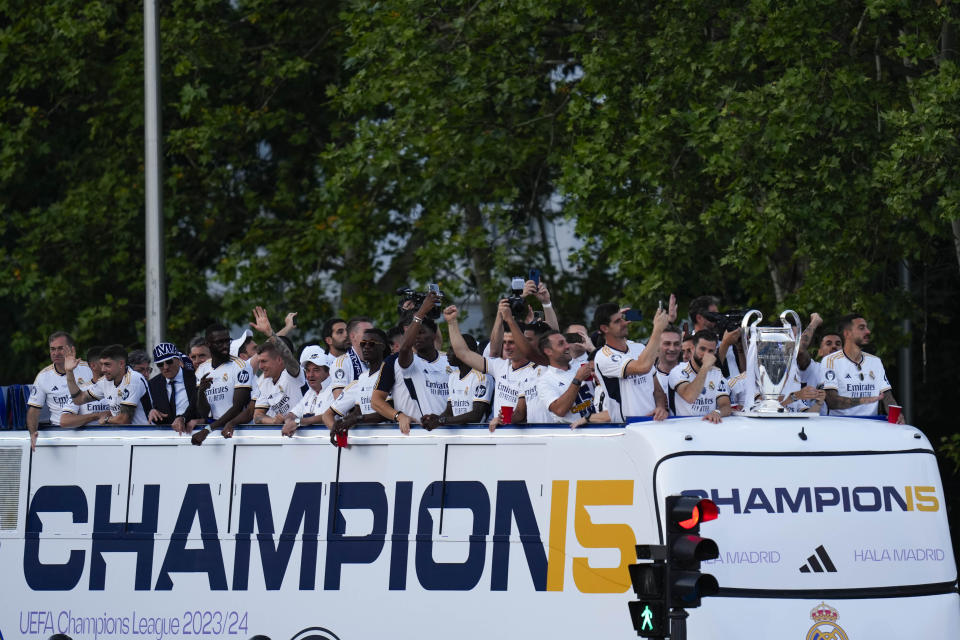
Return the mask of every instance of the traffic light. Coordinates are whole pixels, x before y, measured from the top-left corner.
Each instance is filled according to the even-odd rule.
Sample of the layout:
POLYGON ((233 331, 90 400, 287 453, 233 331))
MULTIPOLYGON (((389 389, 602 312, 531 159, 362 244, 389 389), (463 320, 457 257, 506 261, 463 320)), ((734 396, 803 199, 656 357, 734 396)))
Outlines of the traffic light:
POLYGON ((716 541, 698 536, 700 523, 716 519, 719 513, 716 504, 710 500, 689 496, 668 496, 666 502, 667 542, 668 591, 671 606, 684 609, 699 607, 703 596, 716 595, 719 587, 715 577, 700 572, 700 561, 715 559, 720 555, 716 541))
POLYGON ((690 496, 669 496, 666 500, 665 518, 666 522, 666 545, 636 545, 637 558, 646 561, 628 566, 633 588, 639 599, 628 603, 634 628, 641 637, 662 639, 673 634, 676 638, 686 638, 686 609, 700 606, 701 598, 718 593, 718 584, 714 576, 700 572, 700 561, 714 559, 720 555, 715 541, 698 536, 700 523, 716 519, 719 510, 713 501, 690 496))
POLYGON ((639 636, 646 638, 662 638, 669 634, 667 595, 667 581, 666 548, 662 546, 637 545, 637 558, 653 560, 653 562, 633 564, 628 567, 634 590, 640 600, 628 602, 628 604, 634 628, 639 636))

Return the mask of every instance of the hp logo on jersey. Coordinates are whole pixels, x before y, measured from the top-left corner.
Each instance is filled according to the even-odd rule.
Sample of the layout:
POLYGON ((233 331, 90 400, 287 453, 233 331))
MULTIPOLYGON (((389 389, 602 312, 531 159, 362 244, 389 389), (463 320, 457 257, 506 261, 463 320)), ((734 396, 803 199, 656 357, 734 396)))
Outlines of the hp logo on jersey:
POLYGON ((299 632, 290 640, 340 640, 338 636, 332 632, 322 627, 310 627, 299 632))

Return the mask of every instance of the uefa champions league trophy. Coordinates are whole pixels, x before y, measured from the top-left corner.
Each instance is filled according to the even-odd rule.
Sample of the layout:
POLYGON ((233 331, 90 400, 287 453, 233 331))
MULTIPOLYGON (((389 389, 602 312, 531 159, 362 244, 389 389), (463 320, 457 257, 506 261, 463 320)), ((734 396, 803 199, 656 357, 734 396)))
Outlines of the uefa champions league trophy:
POLYGON ((780 313, 781 327, 759 327, 764 315, 757 310, 750 310, 744 317, 741 324, 743 332, 742 338, 747 357, 745 409, 744 415, 757 416, 790 415, 780 402, 785 387, 796 371, 797 344, 801 329, 800 317, 791 309, 780 313), (792 318, 794 324, 789 323, 788 318, 792 318))

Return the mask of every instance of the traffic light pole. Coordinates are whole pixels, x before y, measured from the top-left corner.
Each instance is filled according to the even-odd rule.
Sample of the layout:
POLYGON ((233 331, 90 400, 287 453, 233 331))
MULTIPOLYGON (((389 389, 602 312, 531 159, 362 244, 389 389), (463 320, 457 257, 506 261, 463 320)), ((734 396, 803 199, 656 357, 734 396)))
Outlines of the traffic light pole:
POLYGON ((669 614, 670 626, 670 636, 671 640, 686 640, 686 620, 688 616, 688 612, 682 608, 672 608, 669 614))

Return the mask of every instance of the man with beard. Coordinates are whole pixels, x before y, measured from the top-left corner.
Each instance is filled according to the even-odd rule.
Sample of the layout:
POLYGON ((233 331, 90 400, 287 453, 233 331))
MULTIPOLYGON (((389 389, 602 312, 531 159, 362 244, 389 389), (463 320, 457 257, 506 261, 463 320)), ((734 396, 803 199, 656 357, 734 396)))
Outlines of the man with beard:
MULTIPOLYGON (((360 354, 360 343, 366 331, 374 327, 369 317, 358 316, 350 319, 346 326, 348 344, 338 343, 338 352, 341 345, 346 347, 342 354, 336 358, 331 368, 330 376, 332 380, 331 387, 334 397, 339 397, 345 387, 360 376, 359 375, 368 369, 360 354)), ((332 348, 330 355, 334 355, 332 348)))
MULTIPOLYGON (((425 429, 432 430, 435 426, 469 424, 484 421, 489 411, 494 389, 490 376, 461 361, 452 348, 446 353, 448 362, 455 370, 449 375, 448 386, 448 403, 442 414, 438 416, 432 415, 423 416, 422 423, 425 429)), ((463 335, 462 338, 467 348, 473 353, 479 355, 476 341, 471 335, 463 335)))
POLYGON ((594 394, 594 362, 585 363, 576 368, 569 366, 572 359, 570 347, 563 335, 556 331, 546 332, 540 339, 539 347, 550 363, 539 377, 537 388, 539 401, 546 407, 553 422, 574 424, 590 417, 597 412, 593 404, 594 394))
POLYGON ((76 405, 81 406, 86 403, 103 399, 111 405, 109 415, 101 415, 97 422, 101 424, 148 424, 147 413, 152 407, 146 379, 138 372, 127 366, 127 354, 123 345, 106 346, 100 356, 101 378, 86 390, 80 390, 74 372, 80 361, 76 359, 74 350, 70 350, 64 361, 67 383, 72 399, 76 405))
POLYGON ((300 400, 284 417, 282 435, 292 437, 299 427, 313 425, 322 423, 322 415, 324 399, 330 395, 324 393, 323 383, 328 377, 327 367, 320 364, 327 361, 327 353, 317 345, 311 345, 304 348, 300 356, 300 362, 308 388, 300 400))
POLYGON ((726 380, 718 367, 714 366, 716 362, 717 338, 715 333, 709 330, 702 330, 694 334, 694 352, 691 362, 678 364, 670 373, 668 395, 672 412, 677 416, 703 416, 703 419, 713 423, 718 423, 732 412, 726 380))
MULTIPOLYGON (((857 416, 877 415, 880 404, 886 410, 892 405, 897 404, 886 376, 881 360, 877 357, 862 350, 869 343, 871 334, 866 321, 860 314, 849 314, 841 319, 838 329, 843 339, 843 349, 823 359, 821 364, 827 403, 830 415, 857 416)), ((904 417, 901 412, 898 423, 904 424, 904 417)))
MULTIPOLYGON (((680 329, 673 325, 668 325, 661 333, 657 359, 654 365, 654 372, 661 389, 665 395, 669 387, 669 374, 680 362, 682 341, 682 335, 680 329)), ((669 402, 667 408, 669 413, 669 402)))
MULTIPOLYGON (((59 427, 64 410, 72 411, 72 403, 67 383, 64 362, 68 353, 75 353, 75 343, 71 335, 65 332, 59 331, 49 335, 48 344, 51 364, 43 369, 36 377, 28 400, 27 425, 31 438, 31 448, 35 450, 38 432, 40 413, 45 404, 50 410, 50 423, 59 427)), ((86 387, 94 383, 94 377, 90 367, 84 362, 78 362, 75 376, 80 385, 86 387)), ((72 424, 68 426, 79 426, 72 424)))
POLYGON ((331 441, 336 442, 335 435, 346 434, 347 430, 358 423, 381 423, 385 419, 373 408, 372 399, 384 365, 384 357, 389 349, 385 332, 379 329, 371 328, 365 331, 359 344, 360 353, 367 368, 351 383, 346 387, 342 393, 323 414, 323 422, 331 431, 331 441))
MULTIPOLYGON (((626 310, 613 303, 603 303, 596 308, 594 323, 604 336, 604 346, 599 349, 594 361, 600 377, 600 382, 610 401, 608 407, 613 421, 622 422, 629 416, 652 416, 656 420, 667 419, 666 395, 652 370, 658 353, 654 348, 647 348, 641 343, 628 340, 630 322, 625 315, 626 310)), ((676 313, 676 298, 671 294, 669 310, 658 309, 653 320, 653 329, 649 339, 651 345, 658 345, 663 331, 670 321, 670 315, 676 313)))
MULTIPOLYGON (((66 428, 72 428, 86 425, 98 421, 101 416, 110 416, 110 405, 105 399, 99 401, 89 402, 78 408, 72 401, 66 404, 60 417, 60 426, 66 428)), ((86 357, 86 362, 92 373, 92 378, 89 383, 96 383, 102 376, 100 364, 100 356, 103 352, 104 346, 94 346, 87 350, 86 357)), ((78 385, 84 389, 84 383, 78 377, 78 385)))
POLYGON ((191 440, 194 445, 201 445, 213 429, 220 429, 224 438, 232 437, 235 425, 243 423, 253 417, 249 407, 254 376, 250 364, 239 358, 230 356, 230 337, 227 328, 215 323, 206 329, 206 342, 211 352, 211 360, 203 364, 195 374, 199 380, 197 387, 198 399, 197 405, 200 416, 210 416, 213 420, 194 433, 191 440))
POLYGON ((373 395, 373 408, 384 418, 398 423, 402 433, 409 434, 411 422, 419 422, 425 414, 439 415, 445 409, 448 397, 448 380, 451 369, 444 354, 438 352, 435 342, 437 329, 435 322, 426 316, 435 305, 437 298, 435 292, 429 291, 420 307, 410 318, 398 353, 390 355, 385 362, 376 391, 373 395), (392 395, 392 403, 386 399, 392 395))
POLYGON ((502 333, 501 350, 503 357, 484 357, 470 349, 459 329, 457 307, 451 304, 443 312, 447 323, 451 347, 456 357, 462 364, 489 375, 493 382, 493 394, 490 426, 491 432, 503 422, 501 409, 505 406, 513 408, 512 423, 551 421, 553 419, 543 416, 537 399, 538 368, 526 358, 517 346, 517 341, 526 339, 512 314, 507 300, 501 300, 498 309, 499 321, 508 328, 502 333))

